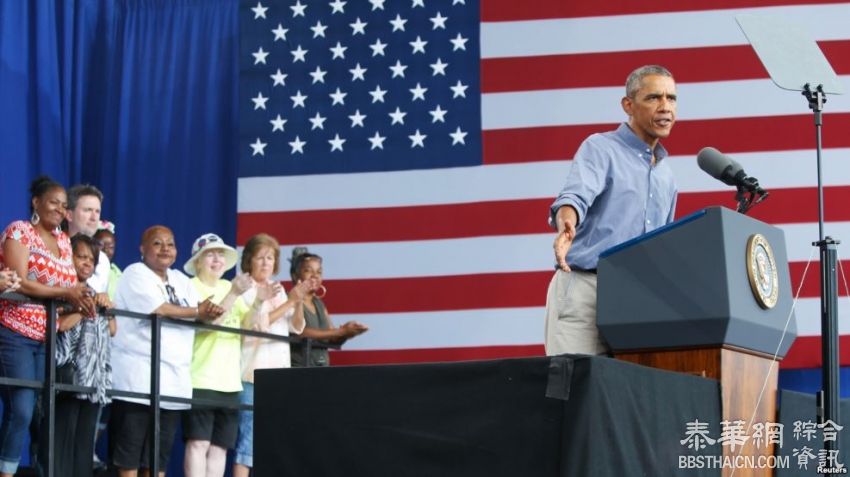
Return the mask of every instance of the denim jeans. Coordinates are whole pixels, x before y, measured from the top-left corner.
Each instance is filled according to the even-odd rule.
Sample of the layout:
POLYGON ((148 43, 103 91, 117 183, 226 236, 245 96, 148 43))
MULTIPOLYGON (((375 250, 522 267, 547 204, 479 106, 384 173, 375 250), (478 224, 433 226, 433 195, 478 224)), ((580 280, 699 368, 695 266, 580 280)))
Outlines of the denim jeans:
MULTIPOLYGON (((240 417, 239 428, 236 446, 235 463, 241 464, 249 467, 253 467, 253 411, 239 410, 240 417)), ((243 381, 243 390, 240 395, 240 402, 243 404, 253 404, 254 398, 254 384, 243 381)))
MULTIPOLYGON (((3 411, 0 423, 0 473, 15 473, 20 462, 24 439, 29 429, 36 401, 37 391, 33 389, 0 386, 0 398, 2 398, 3 411)), ((0 324, 0 376, 14 378, 40 381, 44 381, 45 350, 44 343, 30 339, 0 324)))

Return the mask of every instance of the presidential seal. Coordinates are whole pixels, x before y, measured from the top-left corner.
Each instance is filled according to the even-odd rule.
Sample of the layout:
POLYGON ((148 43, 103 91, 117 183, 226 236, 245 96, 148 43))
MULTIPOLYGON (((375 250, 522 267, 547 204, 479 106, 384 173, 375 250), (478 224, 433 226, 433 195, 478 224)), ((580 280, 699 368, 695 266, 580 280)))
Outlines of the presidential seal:
POLYGON ((754 234, 748 239, 746 254, 747 269, 749 280, 755 299, 763 309, 769 309, 775 306, 778 300, 779 293, 778 272, 776 263, 772 249, 766 238, 760 234, 754 234))

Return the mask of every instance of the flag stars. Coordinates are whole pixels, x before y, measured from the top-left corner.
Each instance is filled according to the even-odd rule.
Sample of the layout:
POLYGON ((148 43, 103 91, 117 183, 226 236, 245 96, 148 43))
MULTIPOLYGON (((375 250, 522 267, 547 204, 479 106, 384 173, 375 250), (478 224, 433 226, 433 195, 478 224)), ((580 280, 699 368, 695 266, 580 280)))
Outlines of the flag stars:
POLYGON ((339 58, 344 59, 345 57, 345 52, 349 47, 343 47, 339 41, 338 41, 336 45, 329 49, 333 55, 331 60, 339 58))
POLYGON ((445 76, 445 70, 449 63, 443 63, 441 59, 442 58, 438 58, 436 63, 429 64, 433 71, 432 76, 440 75, 445 76))
POLYGON ((425 92, 427 92, 428 88, 423 88, 420 83, 417 82, 416 87, 408 90, 412 93, 412 101, 416 101, 417 99, 425 101, 425 92))
POLYGON ((370 11, 374 11, 380 9, 380 10, 384 10, 384 6, 385 0, 369 0, 369 2, 372 6, 372 10, 370 11))
POLYGON ((359 34, 365 35, 365 28, 367 24, 366 22, 362 22, 358 16, 355 22, 350 24, 352 31, 352 36, 359 34))
POLYGON ((420 147, 424 148, 424 141, 427 136, 420 133, 419 129, 416 129, 415 134, 408 136, 411 141, 411 148, 420 147))
POLYGON ((392 26, 392 32, 399 31, 405 31, 405 25, 408 20, 401 18, 398 13, 394 19, 389 21, 392 26))
POLYGON ((291 146, 291 154, 299 153, 304 154, 304 146, 308 143, 305 141, 301 141, 299 136, 296 136, 295 140, 287 143, 291 146))
POLYGON ((300 43, 295 50, 290 51, 293 56, 293 63, 300 62, 306 62, 306 54, 310 50, 302 49, 300 43))
POLYGON ((468 89, 468 85, 463 85, 459 79, 456 85, 450 87, 453 93, 453 99, 459 97, 466 97, 465 91, 468 89))
POLYGON ((404 125, 404 117, 407 113, 400 110, 400 108, 396 107, 395 111, 387 114, 392 118, 391 125, 400 124, 404 125))
POLYGON ((313 37, 314 39, 320 36, 324 38, 325 38, 325 32, 328 27, 323 25, 322 25, 321 21, 317 21, 316 25, 309 28, 314 32, 313 37))
POLYGON ((452 5, 460 4, 465 5, 465 0, 453 0, 452 5))
POLYGON ((412 0, 412 4, 411 8, 414 8, 418 6, 423 8, 425 7, 424 2, 424 0, 412 0))
POLYGON ((305 11, 307 7, 307 5, 305 5, 301 4, 300 0, 297 0, 296 4, 289 7, 291 8, 293 12, 292 16, 294 18, 298 16, 305 17, 305 11))
POLYGON ((429 20, 431 21, 433 25, 432 30, 441 29, 446 29, 445 24, 449 17, 443 17, 439 11, 438 11, 435 17, 431 17, 429 20))
POLYGON ((257 51, 252 53, 252 55, 255 58, 254 65, 262 63, 262 64, 266 64, 266 58, 268 57, 269 53, 269 52, 264 51, 262 47, 260 47, 257 51))
POLYGON ((358 61, 354 69, 348 69, 352 75, 352 82, 358 79, 365 82, 365 73, 367 70, 366 68, 362 68, 358 61))
POLYGON ((407 67, 406 65, 402 65, 398 59, 395 65, 388 67, 392 72, 392 78, 400 77, 404 78, 405 76, 404 72, 407 67))
POLYGON ((453 39, 448 40, 453 44, 453 51, 462 50, 467 51, 465 46, 468 39, 463 37, 460 33, 453 39))
POLYGON ((336 150, 343 151, 343 145, 346 141, 346 139, 340 138, 338 133, 336 133, 333 139, 327 140, 331 146, 330 151, 332 152, 336 150))
POLYGON ((282 71, 278 68, 275 74, 270 75, 270 79, 271 77, 273 81, 273 87, 278 86, 278 85, 285 86, 285 80, 288 75, 281 72, 282 71))
POLYGON ((272 132, 279 131, 283 132, 284 130, 284 126, 287 121, 287 120, 283 118, 278 114, 275 119, 269 120, 272 125, 272 132))
POLYGON ((274 35, 274 40, 275 42, 279 40, 287 41, 286 40, 286 35, 289 30, 285 28, 283 28, 282 24, 279 23, 275 29, 271 30, 274 35))
POLYGON ((262 2, 258 2, 256 6, 250 9, 255 13, 254 20, 261 18, 266 19, 266 12, 268 9, 268 7, 264 7, 261 3, 262 2))
POLYGON ((332 106, 339 104, 344 106, 344 99, 347 94, 341 91, 339 87, 337 87, 334 93, 329 94, 332 100, 332 106))
POLYGON ((381 136, 377 130, 374 136, 368 138, 371 144, 370 150, 379 149, 383 150, 383 143, 387 137, 381 136))
POLYGON ((461 130, 459 126, 458 126, 455 132, 448 134, 452 139, 452 146, 459 144, 465 145, 465 138, 468 133, 461 130))
POLYGON ((258 95, 251 100, 254 102, 254 110, 261 109, 265 110, 266 108, 266 102, 267 102, 269 98, 268 97, 264 97, 261 92, 258 92, 258 95))
POLYGON ((334 2, 330 2, 329 5, 331 6, 332 10, 331 14, 341 13, 344 14, 344 6, 345 6, 347 2, 339 0, 335 0, 334 2))
POLYGON ((299 89, 294 96, 290 96, 290 98, 293 102, 293 109, 297 107, 300 107, 305 108, 305 102, 308 96, 306 95, 302 95, 299 89))
POLYGON ((255 142, 249 145, 252 149, 252 157, 259 154, 259 155, 264 156, 264 149, 268 144, 261 142, 260 138, 257 138, 255 142))
POLYGON ((354 115, 350 115, 348 116, 352 123, 351 126, 353 128, 356 126, 365 127, 363 122, 367 115, 364 115, 359 112, 359 109, 357 109, 354 115))
POLYGON ((309 75, 313 78, 312 84, 316 84, 318 82, 325 83, 324 78, 327 73, 327 71, 322 70, 318 65, 315 70, 316 71, 310 72, 309 71, 309 75))
POLYGON ((387 46, 387 43, 382 43, 379 37, 373 44, 369 45, 372 50, 372 56, 374 57, 378 55, 385 56, 385 52, 384 51, 387 46))
POLYGON ((428 42, 422 40, 420 36, 417 36, 415 41, 409 43, 412 47, 412 55, 418 52, 425 53, 425 46, 428 42))
POLYGON ((378 102, 385 103, 384 97, 388 91, 380 89, 382 88, 378 84, 374 90, 369 92, 370 95, 372 95, 372 104, 378 102))
POLYGON ((314 117, 308 119, 312 125, 310 130, 320 129, 324 130, 323 125, 327 118, 321 116, 318 111, 314 117))
POLYGON ((432 123, 440 122, 445 123, 444 118, 448 111, 440 108, 442 107, 438 104, 434 110, 429 111, 432 117, 432 123))

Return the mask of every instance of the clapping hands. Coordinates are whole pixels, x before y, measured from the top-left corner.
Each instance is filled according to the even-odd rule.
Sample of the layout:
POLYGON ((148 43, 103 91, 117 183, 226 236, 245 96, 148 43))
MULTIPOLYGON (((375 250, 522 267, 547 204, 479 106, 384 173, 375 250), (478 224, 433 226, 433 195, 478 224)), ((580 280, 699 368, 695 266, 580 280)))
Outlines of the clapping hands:
POLYGON ((254 284, 253 280, 250 275, 246 273, 242 273, 237 275, 231 282, 232 291, 237 295, 241 295, 251 288, 254 284))
POLYGON ((212 302, 212 296, 211 296, 198 304, 198 317, 203 321, 211 321, 217 318, 223 314, 225 310, 220 306, 212 302))
POLYGON ((5 292, 13 292, 20 288, 21 284, 21 277, 19 277, 15 271, 4 267, 0 272, 0 291, 5 292))

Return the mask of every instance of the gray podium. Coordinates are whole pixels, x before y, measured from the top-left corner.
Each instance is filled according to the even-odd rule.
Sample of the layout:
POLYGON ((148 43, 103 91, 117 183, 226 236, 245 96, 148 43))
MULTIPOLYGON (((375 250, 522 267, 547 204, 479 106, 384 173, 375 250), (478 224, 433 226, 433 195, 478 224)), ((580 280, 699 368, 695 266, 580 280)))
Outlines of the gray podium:
MULTIPOLYGON (((657 368, 694 374, 721 381, 722 419, 731 421, 776 422, 777 360, 784 356, 796 337, 796 326, 792 310, 792 295, 784 235, 780 229, 725 208, 715 207, 706 209, 606 251, 600 258, 598 269, 598 326, 617 358, 657 368)), ((773 448, 747 445, 742 455, 772 455, 773 448)), ((771 476, 771 469, 737 469, 736 476, 771 476)))
POLYGON ((662 228, 606 251, 600 259, 598 267, 598 326, 612 349, 620 352, 651 349, 667 349, 725 345, 773 356, 784 357, 796 336, 796 326, 792 311, 792 295, 783 230, 722 207, 713 207, 698 212, 662 228), (764 236, 774 255, 778 280, 778 299, 773 307, 763 309, 753 291, 748 274, 747 245, 754 233, 764 236), (790 319, 787 332, 779 345, 786 322, 790 319))

